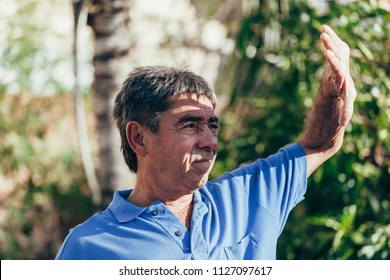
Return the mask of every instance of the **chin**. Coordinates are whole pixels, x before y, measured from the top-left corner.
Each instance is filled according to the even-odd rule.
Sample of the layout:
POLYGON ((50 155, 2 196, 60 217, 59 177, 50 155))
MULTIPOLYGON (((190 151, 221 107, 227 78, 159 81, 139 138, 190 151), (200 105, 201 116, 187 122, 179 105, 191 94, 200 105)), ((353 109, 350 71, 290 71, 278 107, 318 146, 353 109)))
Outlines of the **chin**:
POLYGON ((200 174, 200 173, 191 172, 186 174, 186 179, 184 180, 188 183, 185 184, 193 190, 196 191, 196 190, 201 188, 202 187, 208 182, 209 172, 203 173, 200 174))
POLYGON ((202 179, 192 183, 192 184, 189 185, 192 191, 195 191, 199 189, 205 185, 207 183, 208 179, 209 178, 204 178, 206 179, 202 179))
POLYGON ((198 183, 198 188, 203 187, 208 181, 208 176, 206 176, 206 177, 201 179, 198 183))

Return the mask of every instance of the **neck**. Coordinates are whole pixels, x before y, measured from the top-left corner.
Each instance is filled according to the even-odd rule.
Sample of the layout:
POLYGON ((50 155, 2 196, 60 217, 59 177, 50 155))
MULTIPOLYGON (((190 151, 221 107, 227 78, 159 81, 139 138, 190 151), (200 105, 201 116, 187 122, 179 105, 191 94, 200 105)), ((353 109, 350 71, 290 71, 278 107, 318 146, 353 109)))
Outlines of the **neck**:
POLYGON ((170 194, 166 193, 157 193, 150 189, 137 184, 127 199, 130 202, 138 206, 142 207, 146 207, 158 200, 162 202, 189 230, 193 208, 193 193, 187 194, 180 196, 170 194))
POLYGON ((165 204, 168 209, 185 225, 188 230, 190 229, 192 212, 193 212, 193 196, 192 194, 187 197, 184 197, 178 201, 172 204, 165 204))

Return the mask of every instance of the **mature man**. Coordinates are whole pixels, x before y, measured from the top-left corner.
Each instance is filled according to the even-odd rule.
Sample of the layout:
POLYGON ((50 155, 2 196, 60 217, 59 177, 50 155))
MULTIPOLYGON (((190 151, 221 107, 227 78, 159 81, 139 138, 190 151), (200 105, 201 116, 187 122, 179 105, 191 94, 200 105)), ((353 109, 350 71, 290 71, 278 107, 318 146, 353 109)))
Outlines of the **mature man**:
POLYGON ((356 91, 349 72, 349 47, 328 27, 323 25, 321 39, 326 49, 325 55, 329 64, 322 77, 321 85, 299 142, 283 148, 277 154, 237 169, 209 182, 208 176, 215 160, 218 148, 217 134, 218 130, 218 119, 215 115, 216 95, 203 78, 186 70, 163 67, 140 67, 130 73, 115 101, 114 117, 121 135, 123 155, 129 168, 137 174, 137 182, 132 190, 117 191, 111 204, 106 210, 95 215, 71 231, 57 255, 57 259, 275 259, 277 240, 282 231, 289 213, 296 204, 303 199, 306 189, 307 177, 320 165, 340 149, 345 129, 351 118, 356 91))

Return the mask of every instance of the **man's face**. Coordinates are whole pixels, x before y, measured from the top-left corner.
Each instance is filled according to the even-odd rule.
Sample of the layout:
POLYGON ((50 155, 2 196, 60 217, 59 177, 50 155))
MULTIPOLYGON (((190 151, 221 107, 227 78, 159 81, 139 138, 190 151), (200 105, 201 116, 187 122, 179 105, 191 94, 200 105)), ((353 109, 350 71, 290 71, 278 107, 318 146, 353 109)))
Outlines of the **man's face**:
POLYGON ((148 176, 154 176, 155 181, 175 192, 184 194, 195 190, 202 186, 207 182, 209 174, 215 161, 218 148, 217 131, 218 133, 218 119, 214 114, 214 109, 210 100, 204 96, 198 97, 193 94, 182 94, 173 100, 169 110, 160 117, 158 134, 149 134, 147 146, 148 154, 145 158, 149 172, 148 176))

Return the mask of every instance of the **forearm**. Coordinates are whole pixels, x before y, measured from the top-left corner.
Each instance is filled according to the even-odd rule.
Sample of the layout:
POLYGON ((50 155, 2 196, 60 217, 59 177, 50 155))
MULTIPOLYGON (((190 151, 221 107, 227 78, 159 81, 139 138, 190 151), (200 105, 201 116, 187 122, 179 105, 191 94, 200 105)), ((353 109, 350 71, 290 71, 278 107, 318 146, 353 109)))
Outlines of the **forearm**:
POLYGON ((308 170, 307 171, 309 177, 320 165, 336 153, 341 147, 343 140, 345 130, 345 126, 341 126, 339 123, 340 112, 343 105, 343 99, 336 95, 330 93, 321 85, 318 93, 308 114, 302 135, 298 142, 303 148, 306 154, 308 170))
POLYGON ((343 101, 337 89, 330 89, 323 86, 327 83, 329 68, 324 73, 319 90, 306 119, 306 122, 301 139, 299 140, 299 144, 304 148, 320 152, 324 152, 328 150, 335 152, 339 149, 342 142, 345 127, 339 124, 340 111, 343 106, 343 101))

